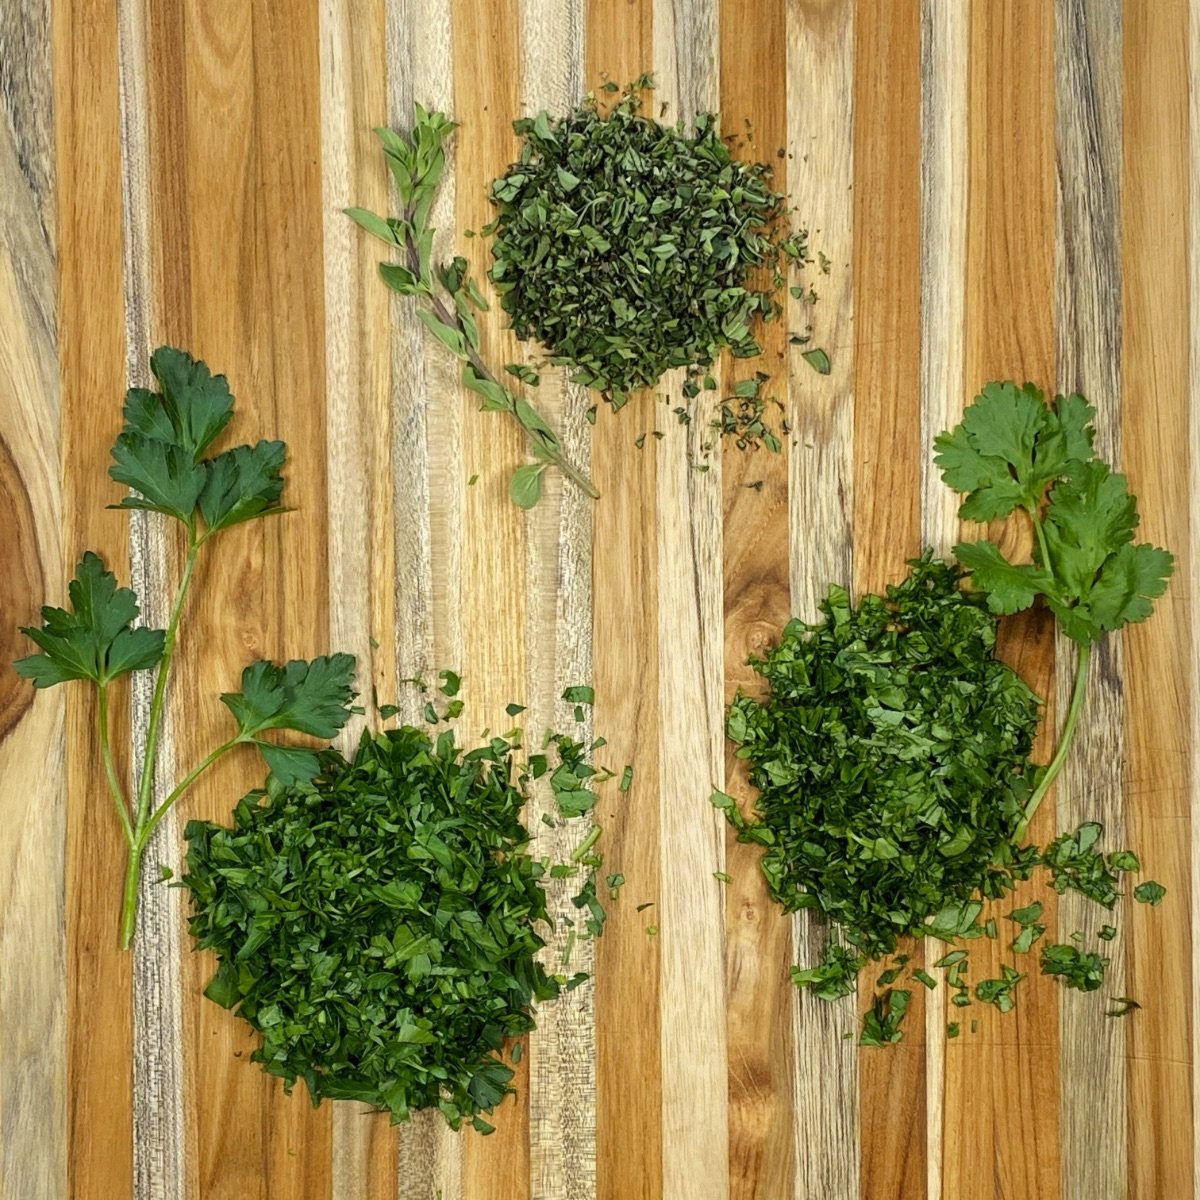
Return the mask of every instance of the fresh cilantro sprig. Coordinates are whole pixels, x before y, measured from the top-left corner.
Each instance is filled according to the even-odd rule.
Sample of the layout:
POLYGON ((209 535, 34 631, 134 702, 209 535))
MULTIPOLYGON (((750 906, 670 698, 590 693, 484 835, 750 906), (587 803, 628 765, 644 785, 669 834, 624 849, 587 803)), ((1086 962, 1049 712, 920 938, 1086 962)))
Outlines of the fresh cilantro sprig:
POLYGON ((400 262, 379 264, 379 273, 385 284, 398 294, 418 299, 417 315, 429 331, 462 362, 462 383, 481 398, 481 409, 509 413, 525 433, 534 461, 517 469, 510 482, 510 497, 522 508, 532 507, 540 497, 545 468, 554 465, 592 498, 599 495, 586 476, 570 462, 555 432, 528 400, 500 382, 482 359, 476 313, 489 307, 469 273, 467 261, 459 255, 443 265, 433 259, 434 230, 428 220, 445 165, 444 143, 456 126, 442 112, 430 112, 416 104, 412 130, 406 135, 387 128, 376 129, 401 202, 401 216, 388 219, 356 206, 344 212, 367 232, 400 251, 400 262))
POLYGON ((277 745, 262 735, 272 730, 293 730, 328 740, 349 718, 355 659, 345 654, 277 667, 260 661, 244 671, 242 692, 221 697, 239 722, 236 734, 209 753, 153 808, 155 769, 179 628, 201 549, 219 533, 247 520, 288 511, 280 504, 286 451, 282 442, 268 440, 208 454, 233 417, 233 399, 226 380, 183 351, 163 346, 150 357, 158 391, 130 388, 124 407, 124 426, 112 450, 111 477, 131 490, 114 508, 150 510, 178 521, 185 530, 186 556, 165 630, 134 626, 141 611, 133 591, 121 587, 96 553, 85 553, 68 588, 70 609, 44 607, 41 626, 22 629, 40 651, 15 662, 16 671, 41 689, 72 680, 86 680, 97 688, 97 733, 108 786, 127 846, 127 867, 120 924, 120 944, 127 949, 135 933, 141 859, 153 833, 170 808, 213 763, 241 744, 257 745, 272 772, 286 782, 313 776, 319 763, 313 751, 277 745), (137 670, 157 670, 135 793, 128 792, 114 759, 110 726, 110 686, 118 678, 137 670))
POLYGON ((1167 550, 1133 540, 1140 518, 1126 480, 1095 455, 1094 409, 1078 394, 1057 397, 1053 405, 1046 405, 1044 394, 1031 383, 993 382, 985 386, 965 412, 961 424, 935 438, 935 460, 947 485, 966 496, 958 512, 964 520, 989 521, 1005 518, 1020 508, 1026 514, 1034 535, 1032 563, 1014 563, 990 538, 957 545, 954 552, 995 614, 1007 615, 1030 607, 1039 596, 1055 615, 1064 633, 1077 644, 1077 663, 1071 700, 1056 753, 1027 803, 1017 837, 1021 837, 1066 760, 1084 704, 1092 645, 1108 632, 1150 617, 1154 600, 1163 594, 1173 569, 1173 557, 1167 550))

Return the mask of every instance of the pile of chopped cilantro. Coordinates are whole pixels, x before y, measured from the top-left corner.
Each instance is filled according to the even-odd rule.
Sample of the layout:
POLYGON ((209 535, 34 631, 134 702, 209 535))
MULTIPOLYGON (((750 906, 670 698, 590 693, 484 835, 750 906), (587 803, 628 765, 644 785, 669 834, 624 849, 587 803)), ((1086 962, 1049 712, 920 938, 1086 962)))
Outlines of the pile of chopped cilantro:
POLYGON ((539 340, 579 383, 598 389, 618 408, 632 389, 651 386, 671 368, 708 366, 725 346, 740 358, 759 354, 754 322, 776 315, 775 290, 783 284, 782 261, 806 258, 805 238, 780 232, 785 199, 770 188, 770 167, 734 160, 712 114, 698 114, 692 131, 659 123, 641 112, 639 93, 653 83, 644 76, 606 113, 591 96, 564 118, 551 118, 545 113, 513 123, 522 140, 520 157, 491 187, 498 214, 487 230, 494 233, 492 278, 518 338, 539 340))
POLYGON ((957 925, 964 904, 980 892, 998 896, 1010 885, 1014 866, 1010 842, 1033 782, 1029 757, 1039 718, 1039 701, 1016 673, 995 658, 996 621, 982 599, 961 590, 959 570, 926 554, 887 596, 866 595, 855 609, 844 589, 834 587, 822 605, 825 620, 812 626, 793 619, 778 645, 752 663, 770 686, 764 700, 738 695, 728 714, 728 731, 760 792, 755 821, 746 823, 729 797, 715 798, 740 828, 740 839, 764 845, 763 869, 772 894, 789 911, 810 907, 838 923, 848 944, 870 958, 889 954, 905 934, 920 934, 943 913, 957 925))
MULTIPOLYGON (((483 1133, 493 1128, 483 1117, 508 1093, 513 1072, 500 1058, 503 1042, 533 1029, 533 1005, 582 980, 548 975, 537 959, 548 909, 543 884, 548 865, 531 857, 521 816, 526 778, 514 760, 515 743, 500 737, 463 753, 449 729, 434 738, 424 730, 407 726, 363 738, 351 760, 332 750, 321 753, 320 772, 312 783, 272 781, 240 801, 231 828, 203 821, 189 822, 186 885, 194 901, 190 928, 199 948, 215 950, 220 965, 205 994, 246 1019, 263 1038, 252 1057, 290 1086, 302 1078, 313 1100, 351 1098, 388 1110, 397 1123, 419 1108, 437 1107, 454 1129, 467 1119, 483 1133)), ((592 912, 589 928, 599 933, 593 869, 576 904, 592 912)), ((576 754, 569 753, 560 766, 589 797, 576 754)), ((530 769, 539 775, 552 769, 543 754, 530 769)))

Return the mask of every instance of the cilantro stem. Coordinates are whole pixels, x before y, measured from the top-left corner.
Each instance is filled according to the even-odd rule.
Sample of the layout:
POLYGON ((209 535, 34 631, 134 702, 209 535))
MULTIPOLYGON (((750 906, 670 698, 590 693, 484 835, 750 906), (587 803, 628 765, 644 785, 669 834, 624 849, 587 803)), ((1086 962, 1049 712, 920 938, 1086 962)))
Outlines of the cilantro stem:
POLYGON ((1066 761, 1074 736, 1085 698, 1091 655, 1091 643, 1079 642, 1078 648, 1076 672, 1070 704, 1057 749, 1040 782, 1030 799, 1015 834, 1016 841, 1023 838, 1043 799, 1066 761))
POLYGON ((1038 544, 1041 562, 1041 566, 1046 570, 1050 570, 1051 560, 1050 553, 1043 525, 1038 515, 1036 507, 1029 507, 1028 511, 1038 544))
POLYGON ((108 684, 101 684, 98 688, 98 701, 97 712, 98 736, 108 784, 126 840, 132 846, 134 839, 134 834, 130 819, 127 802, 116 770, 112 752, 109 728, 108 709, 108 684))

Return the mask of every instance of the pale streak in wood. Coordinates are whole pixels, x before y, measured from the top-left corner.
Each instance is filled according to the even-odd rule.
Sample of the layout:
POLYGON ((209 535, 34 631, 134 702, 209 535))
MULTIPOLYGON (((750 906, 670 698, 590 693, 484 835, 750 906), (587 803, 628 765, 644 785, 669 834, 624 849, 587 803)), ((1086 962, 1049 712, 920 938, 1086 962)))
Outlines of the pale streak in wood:
MULTIPOLYGON (((1196 544, 1200 534, 1200 412, 1200 3, 1193 1, 1189 6, 1188 34, 1189 130, 1188 146, 1189 346, 1189 463, 1188 472, 1189 516, 1191 541, 1187 582, 1192 606, 1200 594, 1200 549, 1196 544)), ((1190 827, 1191 980, 1190 1015, 1193 1038, 1200 1025, 1200 925, 1195 918, 1200 911, 1200 618, 1193 606, 1190 619, 1191 635, 1189 670, 1189 690, 1191 698, 1190 827)), ((1200 1196, 1200 1137, 1193 1136, 1193 1200, 1200 1196)), ((1191 1072, 1192 1113, 1200 1112, 1200 1073, 1193 1062, 1191 1072)), ((1176 581, 1177 585, 1184 578, 1182 571, 1176 581)))
POLYGON ((1188 143, 1189 6, 1185 0, 1158 0, 1153 4, 1129 4, 1124 9, 1122 233, 1123 294, 1122 458, 1142 519, 1138 538, 1168 547, 1176 554, 1175 577, 1148 622, 1128 627, 1124 634, 1126 823, 1132 848, 1139 854, 1146 874, 1166 886, 1167 898, 1155 908, 1125 900, 1128 988, 1145 1006, 1128 1028, 1128 1200, 1189 1196, 1194 1188, 1195 1113, 1191 1109, 1194 1035, 1189 1005, 1182 1002, 1197 967, 1189 961, 1188 903, 1192 866, 1188 859, 1195 746, 1191 739, 1195 703, 1188 666, 1195 636, 1195 597, 1188 588, 1197 541, 1186 497, 1192 459, 1200 449, 1189 442, 1189 404, 1197 381, 1189 377, 1188 164, 1182 154, 1188 143))
POLYGON ((35 624, 41 603, 61 603, 62 511, 60 507, 58 337, 55 312, 54 157, 47 4, 0 8, 0 431, 0 518, 5 534, 0 556, 5 580, 0 596, 0 790, 0 886, 5 897, 0 924, 0 1050, 0 1196, 5 1200, 64 1196, 67 1189, 64 916, 64 697, 61 690, 36 692, 7 668, 8 661, 33 649, 17 631, 17 624, 35 624))
MULTIPOLYGON (((806 381, 803 403, 796 405, 794 447, 790 458, 791 482, 790 545, 792 612, 805 619, 817 618, 817 606, 831 583, 849 583, 852 570, 854 316, 851 262, 852 240, 850 190, 853 179, 853 5, 845 0, 813 0, 788 6, 788 149, 803 169, 791 183, 792 201, 809 222, 814 248, 822 250, 832 263, 831 275, 821 281, 819 303, 810 309, 789 303, 788 329, 812 323, 812 345, 826 348, 832 365, 829 376, 816 376, 794 347, 790 375, 806 381)), ((829 1003, 800 993, 795 1005, 796 1200, 859 1200, 858 1046, 841 1034, 858 1030, 855 997, 829 1003)), ((827 930, 805 913, 793 920, 795 961, 806 967, 821 958, 827 930)))
MULTIPOLYGON (((961 418, 964 400, 964 352, 966 223, 967 217, 967 136, 969 13, 965 6, 924 0, 922 11, 922 167, 921 327, 922 341, 921 424, 923 451, 921 462, 921 499, 923 542, 948 558, 959 532, 957 496, 944 485, 933 461, 933 438, 943 429, 952 428, 961 418)), ((942 1200, 943 1113, 947 1016, 945 994, 935 993, 926 999, 926 1187, 928 1200, 942 1200)))
MULTIPOLYGON (((545 473, 543 498, 527 515, 529 602, 527 614, 528 675, 527 711, 515 720, 524 722, 529 746, 540 745, 546 730, 573 731, 586 743, 594 736, 590 707, 581 726, 574 725, 573 706, 559 699, 565 687, 592 682, 591 623, 591 520, 593 501, 555 470, 545 473)), ((592 1200, 596 1190, 594 989, 590 982, 537 1009, 537 1029, 529 1036, 530 1180, 532 1200, 592 1200)), ((521 114, 566 113, 583 95, 583 12, 578 0, 523 0, 521 11, 521 114)), ((558 433, 568 458, 586 472, 590 464, 590 431, 584 412, 594 399, 587 390, 568 383, 562 369, 544 368, 536 395, 539 409, 558 433)), ((591 940, 576 939, 568 963, 563 957, 572 924, 580 932, 580 914, 570 900, 579 890, 579 878, 549 882, 547 893, 555 927, 542 957, 549 972, 593 971, 595 954, 591 940)), ((526 816, 535 856, 563 863, 588 832, 587 820, 545 825, 541 815, 558 816, 552 792, 545 780, 534 791, 526 816)), ((602 828, 614 799, 610 783, 593 818, 602 828)))
MULTIPOLYGON (((389 303, 392 328, 393 463, 396 578, 396 659, 399 678, 434 678, 438 669, 460 665, 463 658, 461 609, 463 492, 462 437, 456 359, 430 336, 416 316, 415 301, 393 295, 389 303)), ((387 0, 387 123, 396 129, 411 129, 414 102, 454 116, 450 0, 387 0)), ((434 1200, 439 1189, 444 1200, 459 1200, 462 1194, 462 1140, 447 1127, 440 1113, 424 1112, 399 1131, 398 1200, 434 1200)), ((434 252, 440 260, 452 255, 457 235, 454 165, 459 132, 449 140, 446 171, 429 219, 436 229, 434 252)), ((424 697, 411 685, 397 685, 398 721, 419 723, 424 697)), ((396 192, 390 188, 389 212, 396 211, 396 192)))
MULTIPOLYGON (((172 809, 158 827, 143 860, 133 967, 133 1147, 135 1194, 139 1200, 182 1200, 188 1183, 184 1096, 182 982, 178 964, 183 953, 183 909, 181 892, 161 886, 162 867, 179 876, 182 861, 177 810, 172 809)), ((153 286, 151 153, 147 77, 146 11, 140 0, 124 0, 118 7, 120 48, 119 65, 122 120, 122 204, 125 240, 124 273, 127 378, 132 386, 154 386, 147 363, 160 322, 155 306, 162 301, 153 286)), ((172 538, 167 519, 155 513, 129 513, 131 584, 141 603, 141 623, 163 629, 169 618, 171 579, 168 573, 172 538)), ((132 677, 131 716, 135 766, 131 791, 137 790, 154 683, 153 672, 138 672, 132 677)), ((172 708, 169 704, 161 728, 151 806, 156 807, 172 788, 175 763, 172 708)))
MULTIPOLYGON (((358 229, 341 211, 348 206, 362 206, 382 215, 389 212, 388 176, 373 127, 385 122, 387 73, 379 67, 385 61, 386 15, 384 0, 323 0, 320 9, 320 33, 328 490, 329 511, 351 517, 331 522, 329 534, 330 644, 336 650, 355 654, 358 663, 357 684, 366 713, 348 724, 337 744, 351 755, 364 726, 380 727, 373 701, 392 703, 396 691, 395 522, 393 511, 391 365, 388 293, 374 267, 385 247, 358 229)), ((386 1116, 357 1103, 342 1103, 333 1107, 332 1200, 382 1200, 395 1194, 398 1139, 386 1116)))
MULTIPOLYGON (((662 1060, 663 1197, 667 1200, 718 1200, 728 1195, 728 1091, 725 1064, 724 892, 713 873, 724 869, 724 820, 705 798, 724 782, 722 500, 719 453, 701 460, 699 443, 710 436, 706 416, 698 409, 690 425, 680 425, 656 404, 655 426, 666 434, 653 445, 657 460, 658 609, 661 896, 657 921, 662 967, 660 1001, 662 1060), (711 461, 711 471, 694 469, 711 461)), ((660 84, 652 100, 690 125, 695 112, 719 107, 719 85, 713 52, 717 39, 717 11, 713 0, 656 0, 653 11, 655 75, 660 84)), ((659 381, 656 393, 678 397, 683 376, 672 372, 659 381)))
MULTIPOLYGON (((1057 219, 1055 296, 1057 345, 1056 392, 1082 391, 1096 408, 1097 451, 1114 464, 1120 464, 1121 342, 1120 308, 1121 24, 1120 9, 1072 0, 1056 0, 1057 219)), ((1125 1022, 1110 1019, 1094 996, 1063 988, 1060 1005, 1060 1071, 1062 1083, 1062 1195, 1065 1200, 1123 1197, 1126 1177, 1125 1022)), ((1111 635, 1095 647, 1085 709, 1070 755, 1055 787, 1059 829, 1070 830, 1089 820, 1101 821, 1107 847, 1125 847, 1122 764, 1124 754, 1121 639, 1111 635)), ((1059 903, 1060 931, 1083 931, 1088 947, 1099 946, 1109 961, 1105 992, 1124 996, 1124 932, 1105 946, 1095 936, 1111 914, 1074 892, 1065 893, 1059 903)), ((1074 643, 1057 635, 1056 711, 1066 713, 1073 685, 1074 643)))

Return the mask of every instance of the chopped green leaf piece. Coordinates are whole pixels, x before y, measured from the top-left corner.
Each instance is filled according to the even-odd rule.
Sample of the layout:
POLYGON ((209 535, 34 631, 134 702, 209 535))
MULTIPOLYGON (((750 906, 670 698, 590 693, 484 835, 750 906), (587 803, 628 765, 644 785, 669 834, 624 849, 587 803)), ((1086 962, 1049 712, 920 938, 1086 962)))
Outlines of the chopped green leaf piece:
POLYGON ((1138 902, 1156 906, 1161 902, 1167 892, 1164 886, 1155 881, 1146 881, 1135 888, 1133 893, 1134 897, 1138 902))

